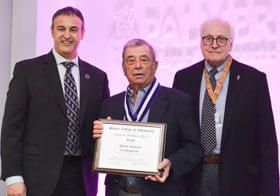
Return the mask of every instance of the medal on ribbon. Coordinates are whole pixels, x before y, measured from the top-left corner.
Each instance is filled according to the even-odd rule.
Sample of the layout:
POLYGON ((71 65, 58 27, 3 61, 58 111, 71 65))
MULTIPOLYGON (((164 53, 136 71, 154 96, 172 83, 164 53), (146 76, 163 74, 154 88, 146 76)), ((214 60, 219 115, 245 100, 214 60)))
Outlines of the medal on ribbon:
POLYGON ((127 91, 125 94, 124 106, 125 110, 125 120, 132 121, 136 121, 141 122, 144 117, 150 108, 157 94, 160 87, 160 85, 156 78, 155 78, 145 94, 145 95, 142 100, 135 113, 132 112, 130 107, 129 104, 129 94, 127 91))

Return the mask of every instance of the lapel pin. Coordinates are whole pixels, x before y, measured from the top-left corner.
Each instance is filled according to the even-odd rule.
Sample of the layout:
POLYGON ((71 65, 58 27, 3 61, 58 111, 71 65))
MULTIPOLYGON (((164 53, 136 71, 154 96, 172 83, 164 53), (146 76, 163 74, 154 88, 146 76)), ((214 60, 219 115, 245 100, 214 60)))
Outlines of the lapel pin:
POLYGON ((88 79, 90 79, 90 75, 89 74, 85 74, 85 78, 88 79))
POLYGON ((237 75, 237 80, 240 80, 240 75, 237 75))

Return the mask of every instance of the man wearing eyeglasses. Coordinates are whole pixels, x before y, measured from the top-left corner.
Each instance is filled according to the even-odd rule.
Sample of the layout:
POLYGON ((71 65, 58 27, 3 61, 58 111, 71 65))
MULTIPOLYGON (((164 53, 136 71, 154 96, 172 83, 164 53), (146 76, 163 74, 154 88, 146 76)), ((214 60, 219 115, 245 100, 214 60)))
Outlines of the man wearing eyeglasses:
POLYGON ((174 80, 173 87, 181 90, 193 96, 195 108, 195 120, 201 131, 201 145, 204 151, 204 158, 201 162, 186 178, 187 196, 279 196, 279 183, 278 154, 276 134, 268 87, 265 74, 247 65, 241 63, 232 58, 230 54, 233 44, 234 33, 232 28, 227 21, 219 19, 212 19, 203 23, 200 29, 201 40, 200 45, 204 60, 177 72, 174 80))

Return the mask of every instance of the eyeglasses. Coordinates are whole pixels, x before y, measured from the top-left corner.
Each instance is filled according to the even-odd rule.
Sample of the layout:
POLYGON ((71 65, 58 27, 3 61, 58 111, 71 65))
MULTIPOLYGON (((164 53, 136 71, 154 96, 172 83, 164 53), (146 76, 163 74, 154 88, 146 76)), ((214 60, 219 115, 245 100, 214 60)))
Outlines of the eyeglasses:
MULTIPOLYGON (((144 64, 145 65, 149 64, 151 60, 150 59, 149 57, 145 56, 141 56, 139 59, 140 64, 144 64)), ((134 65, 136 63, 137 59, 136 57, 129 57, 126 59, 126 63, 129 65, 134 65)))
POLYGON ((205 46, 209 46, 213 44, 214 40, 215 40, 217 45, 221 47, 224 47, 227 43, 228 40, 232 40, 229 38, 228 38, 220 36, 216 38, 215 38, 211 36, 204 36, 203 38, 202 36, 203 43, 205 46))

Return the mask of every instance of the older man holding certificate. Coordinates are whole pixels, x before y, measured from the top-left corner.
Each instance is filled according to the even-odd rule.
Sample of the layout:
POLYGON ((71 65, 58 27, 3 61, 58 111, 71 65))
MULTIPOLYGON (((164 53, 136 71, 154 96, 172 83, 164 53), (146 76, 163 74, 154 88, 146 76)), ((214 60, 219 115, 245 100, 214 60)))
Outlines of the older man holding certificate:
MULTIPOLYGON (((124 175, 107 174, 105 182, 106 188, 106 196, 179 196, 184 195, 185 189, 182 176, 191 171, 198 163, 202 158, 202 151, 200 145, 200 133, 193 120, 193 107, 191 97, 181 92, 160 85, 155 75, 158 65, 153 47, 145 41, 140 39, 134 39, 129 41, 124 47, 123 52, 123 60, 122 65, 124 73, 129 82, 127 90, 108 99, 103 104, 101 117, 116 120, 125 120, 121 122, 129 121, 155 123, 164 123, 167 125, 164 157, 160 162, 157 169, 160 173, 143 177, 124 175)), ((107 136, 102 121, 94 121, 93 129, 93 137, 102 139, 107 136)), ((109 128, 113 131, 120 129, 119 134, 114 134, 118 137, 125 133, 118 126, 109 128)), ((127 127, 124 131, 135 131, 136 129, 127 127)), ((141 130, 152 133, 153 129, 144 130, 145 126, 141 130)), ((124 146, 129 145, 129 139, 124 146)))

